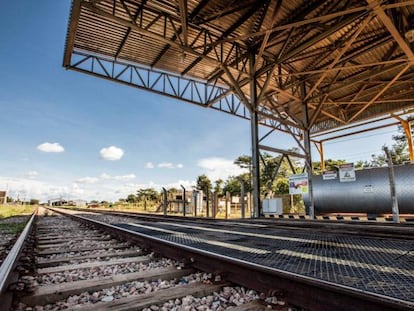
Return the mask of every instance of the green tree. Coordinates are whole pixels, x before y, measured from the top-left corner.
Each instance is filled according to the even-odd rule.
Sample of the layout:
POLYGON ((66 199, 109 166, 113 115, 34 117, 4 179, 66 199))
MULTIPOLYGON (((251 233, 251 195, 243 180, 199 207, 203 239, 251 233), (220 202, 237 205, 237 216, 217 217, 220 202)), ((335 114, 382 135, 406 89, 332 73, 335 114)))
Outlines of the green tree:
POLYGON ((289 182, 287 178, 278 178, 276 181, 276 189, 275 193, 278 195, 287 194, 289 193, 289 182))
MULTIPOLYGON (((340 160, 328 159, 324 161, 325 166, 325 170, 337 170, 338 166, 342 164, 344 164, 348 161, 342 160, 340 160)), ((321 162, 313 162, 312 165, 313 168, 312 169, 314 174, 320 174, 322 173, 321 168, 321 162)))
POLYGON ((379 167, 387 165, 387 157, 384 150, 388 148, 390 152, 393 164, 397 165, 402 164, 407 161, 409 161, 408 143, 407 138, 402 127, 400 125, 398 128, 398 134, 391 136, 394 142, 391 147, 384 145, 381 148, 383 152, 376 154, 371 154, 371 161, 358 161, 356 167, 358 168, 379 167))
POLYGON ((275 192, 275 182, 276 176, 281 174, 280 167, 281 169, 281 162, 282 156, 273 157, 269 154, 265 153, 262 156, 262 164, 260 168, 260 177, 261 193, 268 197, 272 197, 275 192))
POLYGON ((355 163, 355 169, 362 169, 371 167, 371 162, 366 160, 365 161, 361 160, 360 160, 355 163))
POLYGON ((155 201, 159 201, 160 197, 161 197, 158 191, 157 191, 153 188, 146 188, 144 189, 139 189, 137 192, 137 196, 136 194, 137 201, 148 201, 146 200, 155 201))
POLYGON ((130 193, 127 197, 126 202, 131 203, 136 203, 138 200, 136 196, 137 195, 131 194, 130 193))
POLYGON ((37 199, 30 199, 30 203, 28 204, 33 205, 38 205, 39 204, 39 200, 37 199))
MULTIPOLYGON (((301 164, 303 165, 300 160, 296 158, 291 156, 288 158, 284 156, 280 155, 272 157, 270 154, 264 153, 261 158, 260 175, 261 194, 266 197, 273 197, 275 193, 279 195, 288 193, 288 186, 287 188, 282 185, 288 185, 288 177, 292 174, 299 172, 301 164)), ((293 152, 298 152, 297 147, 289 150, 293 152)))
MULTIPOLYGON (((405 162, 410 160, 409 156, 408 145, 408 140, 403 128, 400 125, 398 128, 398 132, 397 134, 392 136, 394 143, 390 149, 390 153, 394 164, 402 164, 405 162)), ((385 150, 385 144, 381 150, 385 150)), ((414 131, 413 127, 411 135, 414 131)))
POLYGON ((212 189, 212 184, 210 179, 204 174, 199 176, 198 177, 196 183, 196 189, 204 191, 208 191, 212 189))
POLYGON ((252 164, 252 160, 251 156, 245 155, 240 155, 234 162, 234 164, 238 165, 241 168, 250 168, 252 164))
POLYGON ((219 197, 223 196, 223 187, 224 181, 221 179, 219 179, 215 181, 214 192, 216 192, 219 197))
MULTIPOLYGON (((372 154, 371 157, 371 159, 369 163, 369 167, 381 167, 387 164, 385 163, 387 162, 385 154, 372 154)), ((382 150, 386 147, 385 144, 382 148, 382 150)))
POLYGON ((223 192, 224 194, 228 192, 233 196, 234 195, 240 195, 241 192, 240 181, 238 178, 238 177, 231 176, 226 180, 223 188, 223 192))

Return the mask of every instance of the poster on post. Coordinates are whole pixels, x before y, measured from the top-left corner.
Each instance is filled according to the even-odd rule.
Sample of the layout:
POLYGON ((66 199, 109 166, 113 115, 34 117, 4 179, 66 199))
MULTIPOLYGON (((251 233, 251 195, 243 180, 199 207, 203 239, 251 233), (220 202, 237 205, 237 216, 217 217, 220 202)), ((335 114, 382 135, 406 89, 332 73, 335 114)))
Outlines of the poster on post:
POLYGON ((308 193, 308 177, 307 173, 303 173, 301 174, 297 174, 289 176, 289 194, 304 194, 308 193))
POLYGON ((356 177, 355 173, 354 164, 352 163, 345 163, 347 164, 343 164, 339 165, 339 181, 342 182, 351 182, 356 181, 356 177))

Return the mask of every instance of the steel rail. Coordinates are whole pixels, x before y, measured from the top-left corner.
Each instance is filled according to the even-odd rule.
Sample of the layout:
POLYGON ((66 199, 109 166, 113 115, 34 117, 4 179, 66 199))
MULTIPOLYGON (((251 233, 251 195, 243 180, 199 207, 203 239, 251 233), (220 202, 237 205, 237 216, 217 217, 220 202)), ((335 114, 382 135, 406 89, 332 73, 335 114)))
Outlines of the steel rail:
POLYGON ((35 216, 37 215, 35 210, 27 223, 24 229, 15 243, 13 247, 0 267, 0 297, 5 293, 9 284, 10 278, 17 261, 26 241, 27 237, 31 230, 35 216))
POLYGON ((281 292, 286 301, 311 310, 368 310, 372 311, 393 310, 413 310, 414 306, 411 302, 342 285, 274 268, 263 266, 250 262, 180 244, 102 222, 77 215, 67 214, 60 210, 51 210, 108 231, 115 235, 141 243, 144 248, 150 249, 159 254, 190 265, 196 269, 220 275, 228 281, 266 293, 281 292))
POLYGON ((398 224, 383 222, 352 221, 342 220, 333 221, 329 220, 310 220, 269 218, 257 219, 229 219, 199 218, 191 216, 170 215, 166 215, 137 213, 125 211, 114 211, 99 209, 75 208, 74 210, 87 212, 91 212, 110 215, 131 217, 151 222, 161 220, 176 220, 183 221, 212 223, 217 222, 228 222, 229 224, 241 222, 265 225, 271 227, 283 227, 287 229, 318 230, 333 230, 337 233, 378 237, 401 239, 414 239, 414 223, 407 222, 398 224))

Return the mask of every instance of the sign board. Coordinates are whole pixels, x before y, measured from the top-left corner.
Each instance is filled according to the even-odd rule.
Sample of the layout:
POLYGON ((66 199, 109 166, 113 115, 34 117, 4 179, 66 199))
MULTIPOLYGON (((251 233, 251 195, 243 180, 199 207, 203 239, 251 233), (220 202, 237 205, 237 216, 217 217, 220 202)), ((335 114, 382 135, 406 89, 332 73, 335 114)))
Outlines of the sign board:
POLYGON ((340 182, 351 182, 356 181, 356 177, 353 163, 346 163, 348 164, 343 164, 339 165, 339 178, 340 182))
POLYGON ((301 174, 297 174, 289 176, 289 194, 303 194, 308 193, 308 177, 307 173, 303 173, 301 174))
POLYGON ((372 185, 365 185, 364 188, 363 192, 365 193, 369 193, 373 192, 373 188, 372 185))
POLYGON ((323 180, 330 180, 337 179, 337 171, 333 171, 329 170, 330 171, 326 170, 328 171, 323 171, 323 175, 322 176, 323 180))

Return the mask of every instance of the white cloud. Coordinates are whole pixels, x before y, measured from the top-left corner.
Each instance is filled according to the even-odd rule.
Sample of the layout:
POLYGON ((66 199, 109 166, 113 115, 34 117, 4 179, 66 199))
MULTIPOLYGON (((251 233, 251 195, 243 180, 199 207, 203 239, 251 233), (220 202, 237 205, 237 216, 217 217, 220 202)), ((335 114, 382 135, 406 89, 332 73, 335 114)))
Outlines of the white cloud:
POLYGON ((170 169, 179 168, 183 168, 183 164, 178 164, 176 165, 172 163, 168 162, 162 162, 157 165, 159 169, 160 168, 165 168, 170 169))
POLYGON ((114 176, 113 179, 118 180, 131 180, 136 178, 136 175, 134 174, 128 174, 126 175, 114 176))
POLYGON ((134 174, 129 174, 116 176, 112 176, 106 173, 102 173, 100 176, 101 179, 108 180, 115 180, 122 181, 134 179, 136 178, 136 175, 134 174))
POLYGON ((85 190, 79 187, 80 186, 76 183, 72 184, 72 187, 70 191, 72 196, 78 197, 83 195, 85 192, 85 190))
POLYGON ((166 168, 170 169, 174 168, 174 165, 172 163, 166 162, 161 162, 163 163, 159 163, 158 166, 160 168, 166 168))
MULTIPOLYGON (((195 181, 183 180, 179 180, 176 182, 170 183, 166 185, 162 186, 168 189, 172 188, 181 189, 181 185, 185 187, 187 191, 188 190, 192 190, 192 188, 196 186, 196 182, 195 181)), ((161 190, 161 185, 160 188, 161 190)))
POLYGON ((109 146, 111 147, 103 148, 100 151, 100 156, 105 160, 114 161, 119 160, 123 157, 124 151, 120 148, 113 146, 109 146))
POLYGON ((80 179, 76 180, 77 183, 86 184, 90 184, 95 183, 99 181, 99 178, 93 177, 84 177, 82 178, 78 178, 80 179))
POLYGON ((59 153, 64 152, 64 148, 58 143, 52 143, 46 142, 37 146, 37 149, 43 152, 55 153, 59 153))
POLYGON ((152 162, 148 162, 145 164, 145 168, 152 169, 154 168, 154 164, 152 162))
POLYGON ((5 181, 6 185, 0 184, 0 188, 8 188, 8 195, 15 199, 19 198, 21 200, 38 199, 45 203, 48 199, 57 199, 61 197, 67 198, 72 192, 72 188, 64 186, 52 185, 46 182, 42 181, 25 178, 6 178, 5 181))
POLYGON ((100 175, 101 180, 102 179, 111 179, 111 176, 109 174, 103 173, 100 175))
POLYGON ((209 158, 205 158, 198 161, 198 166, 205 170, 205 173, 210 180, 214 181, 220 179, 226 179, 230 176, 236 176, 248 172, 248 169, 243 169, 234 164, 232 160, 222 158, 214 157, 209 158))
POLYGON ((36 178, 39 174, 37 171, 30 171, 24 174, 24 176, 28 178, 32 179, 36 178))

